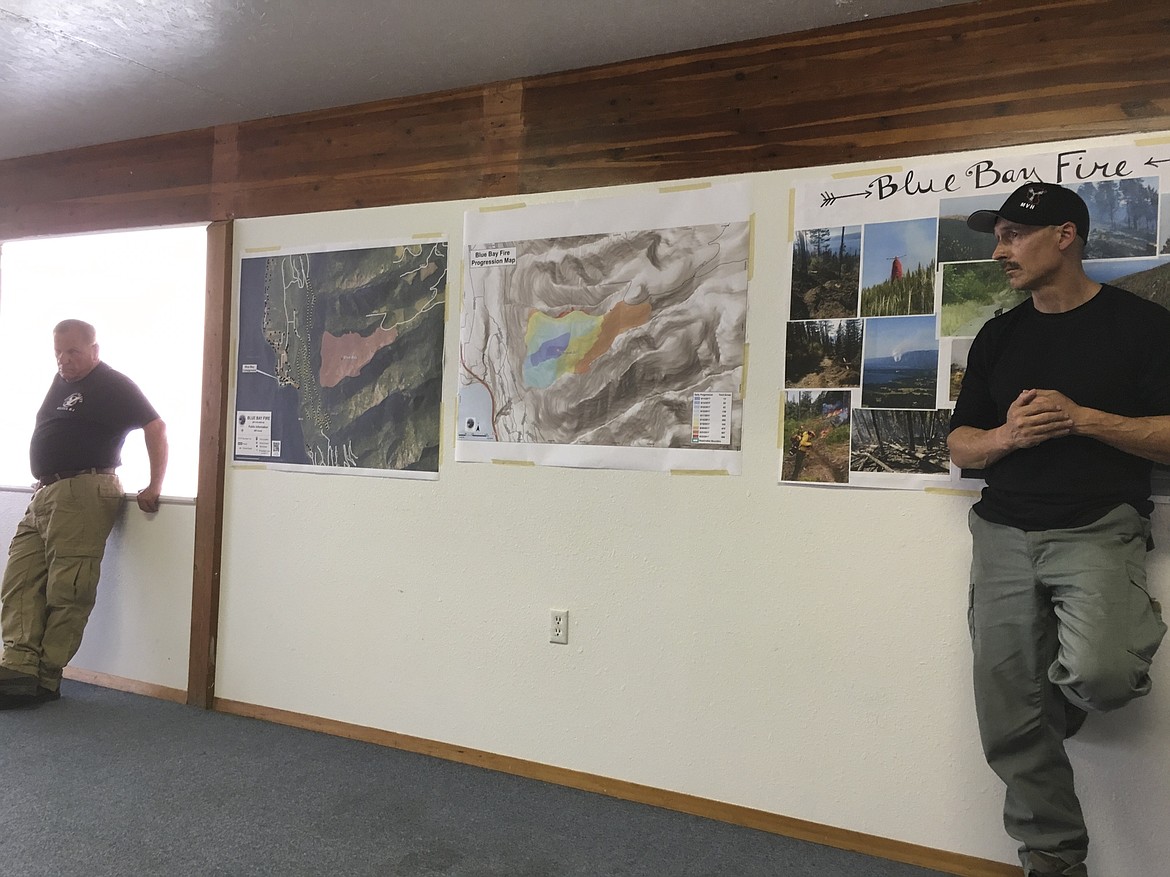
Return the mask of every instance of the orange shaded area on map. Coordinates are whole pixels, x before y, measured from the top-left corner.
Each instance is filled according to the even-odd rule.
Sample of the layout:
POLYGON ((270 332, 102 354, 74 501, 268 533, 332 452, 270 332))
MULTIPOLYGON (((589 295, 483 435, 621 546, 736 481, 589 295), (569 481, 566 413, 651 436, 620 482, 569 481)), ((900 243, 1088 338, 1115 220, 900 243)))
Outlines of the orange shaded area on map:
POLYGON ((646 323, 650 318, 652 309, 649 301, 634 305, 630 305, 621 301, 602 317, 602 323, 599 336, 596 342, 575 366, 574 372, 579 374, 587 371, 593 362, 609 350, 613 342, 621 333, 646 323))
POLYGON ((344 378, 357 376, 379 350, 397 340, 398 334, 397 327, 389 330, 379 329, 367 337, 356 333, 348 333, 338 336, 327 332, 323 334, 321 344, 321 360, 319 383, 321 387, 334 387, 344 378))

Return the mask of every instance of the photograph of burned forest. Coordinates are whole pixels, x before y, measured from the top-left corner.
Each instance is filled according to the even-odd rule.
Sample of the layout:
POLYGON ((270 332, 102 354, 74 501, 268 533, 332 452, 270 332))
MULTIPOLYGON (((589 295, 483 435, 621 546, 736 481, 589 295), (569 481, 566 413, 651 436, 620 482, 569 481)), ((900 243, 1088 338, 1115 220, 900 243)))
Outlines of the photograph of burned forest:
POLYGON ((859 319, 789 322, 787 326, 785 386, 795 388, 815 388, 856 387, 860 386, 863 339, 863 321, 859 319))
POLYGON ((797 320, 857 317, 860 274, 861 226, 848 226, 833 229, 821 228, 798 231, 794 238, 790 320, 797 320))
POLYGON ((920 474, 946 474, 949 470, 949 452, 946 444, 950 415, 949 410, 919 411, 892 410, 878 411, 859 409, 852 413, 853 426, 850 465, 850 471, 857 472, 920 474))
POLYGON ((864 317, 926 314, 933 313, 935 306, 934 287, 937 222, 934 218, 870 224, 864 226, 860 315, 864 317))
POLYGON ((850 451, 850 395, 848 391, 823 390, 819 391, 791 391, 786 394, 784 413, 784 437, 781 466, 781 480, 811 483, 848 483, 850 451))
POLYGON ((1085 259, 1105 259, 1155 255, 1157 251, 1157 231, 1159 200, 1158 177, 1148 177, 1083 183, 1074 188, 1088 206, 1090 215, 1090 232, 1085 254, 1085 259))

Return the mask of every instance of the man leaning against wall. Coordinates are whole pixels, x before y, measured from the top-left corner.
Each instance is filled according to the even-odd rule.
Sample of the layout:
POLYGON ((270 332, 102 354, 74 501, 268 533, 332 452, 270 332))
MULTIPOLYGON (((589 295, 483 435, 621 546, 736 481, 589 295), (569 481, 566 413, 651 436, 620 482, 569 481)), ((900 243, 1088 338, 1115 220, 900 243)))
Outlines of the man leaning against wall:
POLYGON ((137 506, 146 513, 157 512, 168 455, 165 423, 132 380, 101 361, 94 326, 71 318, 55 326, 53 339, 58 371, 37 415, 30 447, 31 470, 36 479, 33 497, 12 539, 0 593, 0 623, 4 646, 0 664, 0 709, 35 707, 59 699, 62 671, 76 653, 96 597, 101 561, 124 495, 116 473, 124 441, 131 430, 142 428, 150 464, 150 483, 137 494, 137 506))
POLYGON ((1088 832, 1063 742, 1080 728, 1089 713, 1116 709, 1149 692, 1151 662, 1167 628, 1147 589, 1145 555, 1150 544, 1151 461, 1170 462, 1170 311, 1121 289, 1091 281, 1081 264, 1089 233, 1088 207, 1073 190, 1038 182, 1018 188, 997 211, 977 211, 966 220, 973 230, 995 234, 994 254, 1012 288, 1031 293, 1018 307, 987 322, 974 341, 948 437, 953 461, 962 468, 983 470, 987 485, 969 517, 973 541, 969 610, 974 656, 974 682, 978 724, 986 759, 1005 784, 1004 825, 1019 844, 1024 873, 1033 877, 1087 877, 1088 832))

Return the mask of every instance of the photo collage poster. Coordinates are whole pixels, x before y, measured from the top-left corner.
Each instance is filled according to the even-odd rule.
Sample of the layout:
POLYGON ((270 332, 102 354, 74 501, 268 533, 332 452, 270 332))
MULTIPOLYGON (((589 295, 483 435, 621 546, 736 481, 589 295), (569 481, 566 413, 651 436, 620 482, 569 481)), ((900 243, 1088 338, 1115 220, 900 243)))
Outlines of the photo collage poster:
MULTIPOLYGON (((995 237, 967 229, 966 216, 979 209, 997 210, 1012 190, 1030 183, 1056 183, 1075 190, 1087 203, 1092 221, 1084 268, 1093 280, 1115 284, 1170 308, 1170 196, 1161 176, 1170 166, 1170 137, 1076 145, 906 160, 899 166, 811 178, 796 189, 792 233, 779 481, 793 483, 916 489, 931 487, 978 489, 982 482, 962 478, 950 461, 945 438, 973 337, 986 321, 1020 303, 1028 293, 1011 289, 1000 265, 991 259, 995 237)), ((1155 494, 1170 494, 1170 474, 1162 467, 1155 468, 1155 494)))

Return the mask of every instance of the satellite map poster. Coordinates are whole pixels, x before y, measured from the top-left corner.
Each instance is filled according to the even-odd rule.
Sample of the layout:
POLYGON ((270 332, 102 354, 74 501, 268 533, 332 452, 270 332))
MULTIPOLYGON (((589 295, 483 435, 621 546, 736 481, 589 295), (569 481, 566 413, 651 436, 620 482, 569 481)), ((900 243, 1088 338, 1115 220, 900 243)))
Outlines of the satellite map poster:
POLYGON ((234 461, 291 470, 435 479, 438 473, 444 318, 447 283, 447 241, 412 241, 373 247, 245 256, 240 263, 239 300, 239 338, 236 385, 234 461))
POLYGON ((465 214, 465 285, 461 318, 456 460, 478 462, 509 460, 568 467, 739 472, 751 208, 746 185, 733 184, 465 214))
MULTIPOLYGON (((992 260, 993 236, 968 230, 965 217, 979 209, 997 209, 1018 185, 1056 183, 1077 191, 1089 207, 1091 228, 1085 254, 1085 272, 1095 281, 1113 283, 1170 308, 1170 196, 1163 194, 1163 167, 1170 173, 1170 140, 1159 138, 1048 146, 906 160, 898 166, 812 178, 796 189, 784 389, 785 415, 779 481, 897 488, 946 487, 979 488, 982 482, 961 478, 950 462, 945 439, 973 337, 987 320, 1019 304, 1028 293, 1011 289, 999 264, 992 260)), ((1155 467, 1155 493, 1167 494, 1167 467, 1155 467)))

